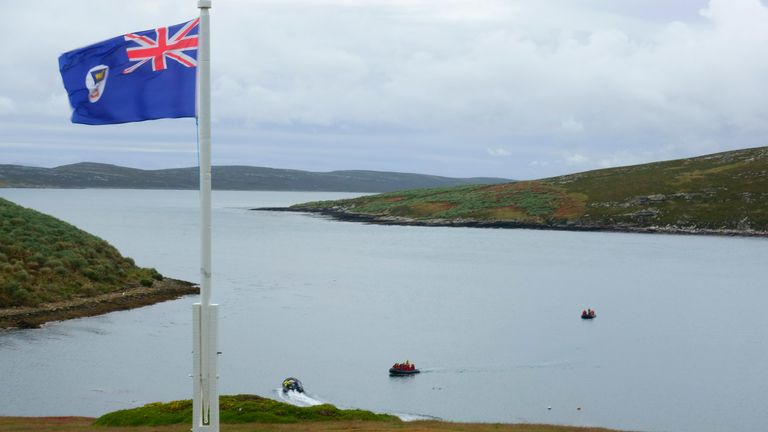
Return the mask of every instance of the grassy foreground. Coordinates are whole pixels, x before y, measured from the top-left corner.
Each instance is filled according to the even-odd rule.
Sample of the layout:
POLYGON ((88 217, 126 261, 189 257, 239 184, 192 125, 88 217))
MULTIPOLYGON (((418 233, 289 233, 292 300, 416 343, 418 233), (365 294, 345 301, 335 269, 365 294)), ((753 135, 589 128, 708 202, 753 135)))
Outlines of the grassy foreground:
MULTIPOLYGON (((465 431, 554 432, 609 432, 609 429, 545 425, 468 424, 433 421, 401 422, 397 417, 360 410, 341 410, 328 404, 311 407, 299 407, 253 395, 220 396, 221 431, 441 431, 465 431)), ((42 418, 0 417, 0 432, 7 431, 132 431, 180 432, 190 430, 192 413, 191 401, 184 400, 165 403, 153 403, 138 408, 113 412, 96 419, 81 417, 52 417, 42 418)))
MULTIPOLYGON (((260 424, 256 423, 236 424, 221 424, 221 432, 266 432, 270 431, 283 432, 323 432, 358 431, 381 432, 391 431, 414 432, 451 431, 482 432, 609 432, 613 430, 601 428, 521 424, 516 425, 500 424, 483 424, 451 423, 435 421, 400 422, 396 423, 381 422, 347 421, 341 422, 332 421, 328 422, 282 424, 260 424)), ((0 432, 34 431, 39 432, 90 432, 94 431, 115 432, 189 432, 191 424, 182 424, 161 426, 113 427, 93 426, 93 418, 75 417, 46 417, 42 418, 0 417, 0 432)))
POLYGON ((343 200, 314 202, 295 205, 290 210, 324 213, 342 219, 394 224, 512 227, 518 226, 547 228, 691 232, 707 232, 729 234, 768 235, 768 146, 678 160, 598 170, 538 180, 502 184, 402 191, 343 200))

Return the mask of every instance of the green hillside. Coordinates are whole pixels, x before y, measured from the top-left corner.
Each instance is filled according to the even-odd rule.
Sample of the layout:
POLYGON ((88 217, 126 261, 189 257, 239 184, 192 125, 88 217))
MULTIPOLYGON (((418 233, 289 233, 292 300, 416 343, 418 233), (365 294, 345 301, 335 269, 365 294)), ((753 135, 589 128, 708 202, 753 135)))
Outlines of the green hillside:
POLYGON ((592 171, 538 180, 491 185, 477 185, 387 193, 345 200, 307 203, 293 206, 291 210, 320 212, 344 219, 355 219, 386 223, 408 223, 446 225, 531 226, 582 229, 645 229, 677 231, 732 231, 740 233, 768 233, 768 146, 721 153, 693 158, 592 171))
MULTIPOLYGON (((388 422, 401 423, 397 417, 384 414, 376 414, 369 411, 352 409, 348 410, 341 410, 329 404, 306 407, 300 407, 254 395, 237 395, 233 396, 220 396, 220 421, 224 424, 249 423, 285 423, 345 421, 388 422)), ((152 403, 141 407, 113 412, 96 419, 95 426, 150 426, 192 423, 192 400, 181 400, 165 403, 152 403)))
POLYGON ((162 276, 153 269, 135 267, 132 259, 124 257, 107 242, 55 218, 17 205, 0 197, 0 308, 15 306, 35 306, 39 304, 92 296, 120 290, 133 286, 151 286, 154 280, 161 280, 162 276))

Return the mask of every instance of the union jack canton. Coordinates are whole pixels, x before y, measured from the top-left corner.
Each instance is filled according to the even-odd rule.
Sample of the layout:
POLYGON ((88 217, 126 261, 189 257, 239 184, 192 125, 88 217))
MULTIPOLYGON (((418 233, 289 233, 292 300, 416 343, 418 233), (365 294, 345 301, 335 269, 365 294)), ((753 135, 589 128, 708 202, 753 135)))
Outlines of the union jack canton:
POLYGON ((195 93, 199 18, 184 23, 127 34, 62 54, 59 59, 60 72, 73 109, 72 122, 95 125, 133 122, 163 118, 195 117, 195 93))

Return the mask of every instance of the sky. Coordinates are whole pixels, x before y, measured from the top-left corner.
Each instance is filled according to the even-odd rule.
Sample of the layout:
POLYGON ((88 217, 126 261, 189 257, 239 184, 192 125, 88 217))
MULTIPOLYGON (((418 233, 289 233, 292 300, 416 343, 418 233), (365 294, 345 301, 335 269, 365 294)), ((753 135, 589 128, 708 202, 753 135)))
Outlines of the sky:
MULTIPOLYGON (((319 171, 354 169, 411 172, 457 177, 490 176, 520 179, 532 179, 600 168, 679 158, 768 144, 768 1, 754 0, 212 0, 212 152, 214 165, 247 165, 319 171)), ((168 119, 121 125, 89 126, 69 123, 70 109, 58 69, 59 54, 118 35, 186 21, 198 14, 195 0, 35 0, 3 0, 2 26, 7 38, 0 51, 0 163, 51 167, 88 160, 146 169, 197 166, 195 119, 168 119)))

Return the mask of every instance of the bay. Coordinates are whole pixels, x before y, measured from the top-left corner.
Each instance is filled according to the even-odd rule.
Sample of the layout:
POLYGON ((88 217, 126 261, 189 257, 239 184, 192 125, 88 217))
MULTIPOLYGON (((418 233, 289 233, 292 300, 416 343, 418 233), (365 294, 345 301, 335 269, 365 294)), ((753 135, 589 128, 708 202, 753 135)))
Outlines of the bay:
MULTIPOLYGON (((220 386, 222 394, 253 393, 280 399, 279 384, 287 375, 301 378, 312 402, 317 401, 417 418, 436 417, 454 421, 559 423, 654 431, 754 431, 768 428, 764 397, 768 392, 768 313, 764 270, 767 256, 765 239, 456 228, 382 226, 338 222, 312 215, 253 211, 249 208, 355 196, 343 193, 214 191, 213 300, 220 304, 220 386), (412 378, 390 378, 386 371, 393 362, 413 360, 424 372, 412 378), (591 322, 579 319, 582 308, 596 308, 599 317, 591 322)), ((191 306, 194 296, 143 308, 51 324, 41 329, 0 332, 0 415, 95 415, 152 402, 191 397, 191 306)), ((198 204, 196 191, 0 189, 0 196, 63 219, 110 242, 139 265, 154 267, 167 276, 197 282, 199 263, 198 204)))

